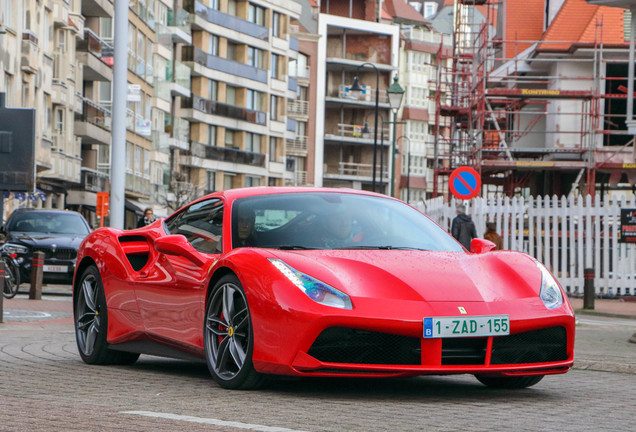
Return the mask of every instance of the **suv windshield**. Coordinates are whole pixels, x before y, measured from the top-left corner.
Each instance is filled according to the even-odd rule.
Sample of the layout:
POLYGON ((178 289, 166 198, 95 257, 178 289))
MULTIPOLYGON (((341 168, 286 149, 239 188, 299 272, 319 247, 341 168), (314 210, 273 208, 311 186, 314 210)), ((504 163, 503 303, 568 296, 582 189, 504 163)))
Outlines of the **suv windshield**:
POLYGON ((8 231, 31 233, 88 235, 89 230, 79 214, 71 213, 54 213, 31 211, 26 211, 13 216, 7 228, 8 231))
POLYGON ((290 193, 240 198, 234 202, 232 212, 232 247, 254 247, 298 250, 307 249, 391 249, 449 251, 462 251, 461 247, 454 239, 422 213, 401 202, 386 198, 346 193, 323 192, 319 193, 290 193))

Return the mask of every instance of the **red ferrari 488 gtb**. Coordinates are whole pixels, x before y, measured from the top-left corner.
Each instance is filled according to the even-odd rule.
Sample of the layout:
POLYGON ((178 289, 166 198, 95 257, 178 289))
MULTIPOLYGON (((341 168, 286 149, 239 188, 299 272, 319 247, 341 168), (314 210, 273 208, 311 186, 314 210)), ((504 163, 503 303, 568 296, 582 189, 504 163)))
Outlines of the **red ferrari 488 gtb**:
POLYGON ((74 284, 74 314, 77 343, 82 360, 91 364, 124 364, 136 361, 140 353, 205 360, 214 379, 224 388, 255 388, 269 375, 305 376, 382 377, 469 373, 489 387, 519 388, 536 384, 544 375, 566 373, 573 364, 574 313, 557 281, 543 265, 525 253, 492 250, 493 243, 474 238, 470 253, 426 216, 401 201, 374 193, 342 189, 256 187, 218 192, 191 203, 169 217, 134 231, 100 228, 85 238, 78 255, 74 284))

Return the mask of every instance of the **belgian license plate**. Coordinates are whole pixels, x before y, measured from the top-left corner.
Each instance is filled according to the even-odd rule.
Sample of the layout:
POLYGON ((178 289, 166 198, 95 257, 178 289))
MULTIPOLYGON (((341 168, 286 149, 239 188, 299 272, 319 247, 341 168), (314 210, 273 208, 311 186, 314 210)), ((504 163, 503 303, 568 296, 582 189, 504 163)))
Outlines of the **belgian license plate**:
POLYGON ((44 265, 43 267, 43 271, 45 272, 58 273, 64 273, 68 271, 68 266, 58 265, 44 265))
POLYGON ((468 337, 492 336, 507 335, 510 333, 510 323, 508 315, 490 315, 488 316, 472 316, 450 317, 443 317, 423 318, 424 338, 468 337))

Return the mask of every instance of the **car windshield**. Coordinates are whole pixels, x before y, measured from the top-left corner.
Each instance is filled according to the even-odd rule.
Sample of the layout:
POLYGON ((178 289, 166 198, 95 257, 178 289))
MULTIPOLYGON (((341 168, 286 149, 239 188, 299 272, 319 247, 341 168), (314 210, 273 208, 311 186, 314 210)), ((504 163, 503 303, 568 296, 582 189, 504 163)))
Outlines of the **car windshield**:
POLYGON ((311 193, 290 193, 240 198, 234 202, 232 212, 232 247, 246 247, 273 248, 295 250, 312 249, 391 249, 443 251, 463 251, 460 245, 447 233, 423 214, 404 203, 387 198, 346 193, 315 192, 311 193))
POLYGON ((79 214, 69 212, 67 213, 56 213, 34 212, 29 211, 15 215, 11 220, 7 230, 16 232, 49 234, 60 234, 87 235, 89 231, 88 227, 79 214))

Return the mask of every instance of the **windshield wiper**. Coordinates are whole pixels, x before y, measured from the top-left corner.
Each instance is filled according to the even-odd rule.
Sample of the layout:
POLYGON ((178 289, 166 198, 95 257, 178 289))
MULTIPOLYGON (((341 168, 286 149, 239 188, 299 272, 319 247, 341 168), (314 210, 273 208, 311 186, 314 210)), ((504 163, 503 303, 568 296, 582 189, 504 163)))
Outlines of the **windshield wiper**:
POLYGON ((281 250, 316 250, 319 248, 311 247, 307 247, 299 245, 281 245, 274 248, 281 250))
POLYGON ((417 248, 413 247, 395 246, 386 245, 380 246, 366 246, 362 245, 360 246, 351 246, 345 247, 333 248, 333 250, 405 250, 424 251, 428 251, 428 249, 417 248))

